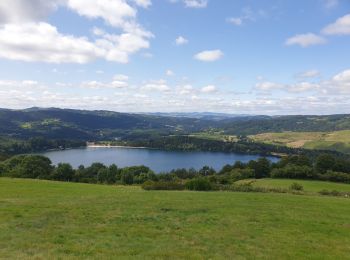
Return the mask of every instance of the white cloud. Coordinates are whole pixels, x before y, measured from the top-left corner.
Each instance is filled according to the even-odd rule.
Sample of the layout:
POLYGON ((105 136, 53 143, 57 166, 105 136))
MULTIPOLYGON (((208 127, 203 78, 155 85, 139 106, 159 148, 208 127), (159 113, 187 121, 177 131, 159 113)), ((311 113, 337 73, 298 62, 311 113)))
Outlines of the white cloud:
POLYGON ((203 8, 207 7, 208 1, 206 0, 184 0, 185 6, 191 8, 203 8))
POLYGON ((0 3, 0 24, 11 23, 21 23, 26 22, 39 21, 47 17, 48 14, 56 9, 61 0, 30 0, 32 1, 24 0, 2 0, 0 3))
POLYGON ((136 10, 133 8, 123 0, 71 0, 67 0, 67 6, 71 9, 78 13, 79 15, 94 19, 101 18, 111 25, 117 27, 124 28, 131 25, 128 23, 132 23, 134 18, 136 17, 136 10))
POLYGON ((255 85, 255 89, 259 90, 260 91, 264 91, 262 92, 268 91, 282 89, 284 85, 273 82, 267 81, 262 81, 264 82, 259 82, 255 85))
POLYGON ((176 45, 184 45, 188 43, 188 41, 185 37, 181 36, 180 36, 178 37, 177 37, 175 41, 176 45))
POLYGON ((187 84, 183 86, 180 86, 179 93, 181 95, 188 95, 192 93, 193 91, 193 86, 189 84, 187 84))
POLYGON ((312 45, 316 45, 325 44, 327 40, 322 37, 312 33, 308 33, 306 34, 299 34, 287 39, 286 44, 287 45, 299 45, 302 47, 307 47, 312 45))
POLYGON ((304 72, 303 72, 297 75, 300 78, 313 78, 318 77, 320 76, 320 72, 317 70, 309 70, 304 72))
POLYGON ((127 81, 129 80, 129 76, 122 74, 118 74, 114 76, 113 79, 113 80, 120 81, 127 81))
POLYGON ((335 82, 342 83, 346 83, 346 84, 350 83, 350 69, 348 70, 346 70, 334 76, 333 79, 335 82))
MULTIPOLYGON (((23 0, 11 0, 11 5, 6 1, 0 2, 0 24, 4 23, 0 28, 0 57, 15 60, 29 61, 32 62, 39 61, 51 63, 86 63, 99 58, 122 63, 127 63, 129 60, 129 56, 142 49, 149 48, 149 39, 153 37, 151 33, 145 30, 137 23, 136 18, 137 10, 133 7, 123 0, 49 0, 45 1, 41 0, 35 0, 31 1, 23 0), (71 35, 67 35, 60 33, 56 27, 40 20, 45 18, 50 12, 56 9, 58 5, 64 5, 76 12, 80 15, 92 19, 100 18, 106 21, 110 25, 120 28, 123 32, 119 35, 115 34, 109 34, 98 28, 94 28, 93 33, 98 37, 94 42, 85 37, 78 37, 71 35)), ((148 1, 138 1, 138 5, 148 6, 148 1)))
POLYGON ((278 90, 293 93, 298 93, 310 91, 315 91, 319 89, 319 85, 317 84, 312 83, 308 82, 300 82, 293 84, 282 84, 274 82, 266 81, 262 82, 259 82, 255 85, 255 89, 264 93, 270 93, 270 94, 274 91, 278 90))
POLYGON ((144 91, 156 91, 165 92, 170 90, 170 87, 168 86, 166 81, 161 79, 162 80, 149 81, 151 82, 147 83, 141 87, 141 90, 144 91))
POLYGON ((173 76, 176 74, 171 70, 169 69, 166 71, 166 75, 169 76, 173 76))
POLYGON ((315 91, 319 89, 319 85, 317 84, 312 83, 308 82, 299 82, 301 83, 297 83, 286 87, 288 88, 287 91, 292 92, 300 92, 315 91))
POLYGON ((243 8, 240 16, 227 18, 226 20, 227 22, 237 26, 243 25, 244 23, 249 21, 253 22, 259 19, 260 18, 264 18, 268 17, 268 15, 266 11, 261 9, 257 10, 253 10, 253 9, 249 7, 244 7, 246 8, 243 8))
POLYGON ((114 80, 111 82, 106 83, 104 82, 94 81, 90 81, 82 82, 80 85, 80 87, 84 88, 95 89, 106 89, 111 88, 109 89, 120 88, 124 88, 128 87, 128 83, 124 81, 114 80))
POLYGON ((209 50, 198 53, 193 57, 196 59, 202 61, 208 62, 212 62, 218 60, 222 58, 224 54, 221 50, 209 50))
POLYGON ((46 23, 27 23, 22 25, 14 24, 7 24, 0 28, 0 57, 14 60, 31 61, 44 61, 52 63, 72 62, 79 63, 85 63, 95 59, 104 55, 104 50, 100 48, 85 38, 79 38, 72 36, 67 36, 60 34, 54 26, 46 23))
POLYGON ((202 93, 212 93, 217 91, 217 87, 213 85, 210 85, 203 87, 201 90, 202 93))
POLYGON ((348 14, 344 16, 337 19, 336 22, 325 27, 321 32, 327 35, 346 35, 350 34, 350 14, 348 14))
POLYGON ((228 18, 227 21, 227 22, 238 26, 242 25, 243 21, 242 18, 236 17, 230 17, 232 18, 228 18))
POLYGON ((144 8, 148 8, 151 4, 152 6, 152 4, 151 0, 134 0, 136 4, 144 8))

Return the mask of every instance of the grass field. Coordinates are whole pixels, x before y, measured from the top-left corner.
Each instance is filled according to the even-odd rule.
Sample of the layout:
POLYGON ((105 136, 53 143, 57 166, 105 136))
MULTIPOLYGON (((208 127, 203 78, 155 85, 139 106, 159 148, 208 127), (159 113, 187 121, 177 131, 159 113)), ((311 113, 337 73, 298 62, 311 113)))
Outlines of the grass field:
POLYGON ((147 259, 179 258, 192 259, 333 259, 350 259, 350 199, 329 197, 282 194, 209 192, 168 192, 164 191, 150 192, 144 191, 137 187, 109 186, 0 178, 0 258, 9 259, 69 259, 73 258, 112 259, 120 258, 147 259))
POLYGON ((275 179, 265 178, 267 179, 247 180, 243 180, 236 183, 243 183, 249 181, 249 182, 253 181, 252 185, 257 187, 274 188, 279 188, 288 189, 293 183, 297 183, 302 185, 306 193, 311 194, 318 194, 322 190, 328 190, 330 191, 335 190, 341 192, 350 192, 350 184, 337 183, 331 182, 320 181, 308 180, 302 180, 280 179, 275 179))
POLYGON ((284 145, 290 147, 297 148, 301 147, 311 149, 316 149, 333 150, 346 153, 350 153, 350 130, 342 130, 344 131, 324 132, 293 132, 271 133, 266 133, 250 136, 249 137, 255 141, 273 144, 278 145, 284 145))

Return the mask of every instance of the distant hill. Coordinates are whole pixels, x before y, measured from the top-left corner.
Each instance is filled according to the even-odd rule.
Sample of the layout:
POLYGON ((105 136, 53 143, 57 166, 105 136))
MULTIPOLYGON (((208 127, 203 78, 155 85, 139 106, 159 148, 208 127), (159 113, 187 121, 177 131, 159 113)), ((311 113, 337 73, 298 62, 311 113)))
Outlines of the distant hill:
POLYGON ((333 131, 350 129, 350 115, 304 116, 273 116, 235 115, 215 113, 162 113, 140 114, 121 113, 108 111, 93 111, 51 108, 34 108, 20 110, 0 109, 0 136, 22 139, 39 136, 52 139, 97 140, 121 138, 136 139, 156 138, 160 136, 181 135, 197 132, 212 130, 232 135, 249 135, 269 132, 300 131, 306 132, 311 131, 333 131))
POLYGON ((0 135, 21 138, 26 138, 36 136, 41 136, 49 138, 64 138, 90 140, 117 137, 128 134, 138 134, 149 133, 167 135, 171 134, 198 131, 215 126, 212 121, 204 120, 199 120, 194 118, 178 117, 169 117, 153 115, 120 113, 108 111, 91 111, 67 109, 49 108, 45 109, 41 108, 28 108, 30 109, 18 110, 0 109, 0 135))

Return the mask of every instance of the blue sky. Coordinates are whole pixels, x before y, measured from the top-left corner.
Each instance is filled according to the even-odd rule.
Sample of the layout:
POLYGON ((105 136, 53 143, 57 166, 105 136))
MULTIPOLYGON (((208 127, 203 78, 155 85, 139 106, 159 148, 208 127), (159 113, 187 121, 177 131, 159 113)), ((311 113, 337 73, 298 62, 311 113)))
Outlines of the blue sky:
POLYGON ((103 109, 126 112, 179 112, 204 111, 247 114, 317 114, 350 113, 350 1, 346 0, 262 0, 256 1, 220 0, 46 0, 3 0, 0 4, 0 97, 1 107, 14 108, 24 108, 33 106, 90 109, 103 109))

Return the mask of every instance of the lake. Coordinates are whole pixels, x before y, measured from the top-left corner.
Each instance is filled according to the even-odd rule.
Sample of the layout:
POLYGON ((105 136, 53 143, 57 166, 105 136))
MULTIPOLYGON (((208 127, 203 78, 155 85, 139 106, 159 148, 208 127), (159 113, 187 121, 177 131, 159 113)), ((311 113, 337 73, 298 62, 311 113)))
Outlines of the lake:
MULTIPOLYGON (((220 170, 225 164, 232 164, 237 161, 247 162, 258 158, 261 156, 253 155, 245 155, 232 153, 210 152, 194 152, 172 151, 167 151, 150 149, 118 147, 102 147, 96 148, 89 147, 85 148, 57 151, 53 151, 42 153, 43 155, 48 157, 56 165, 61 162, 66 163, 70 163, 75 169, 80 165, 89 166, 95 162, 100 162, 106 165, 116 164, 120 167, 143 165, 150 167, 155 172, 169 171, 173 169, 182 168, 192 168, 199 169, 206 165, 213 167, 216 170, 220 170)), ((279 159, 274 157, 269 157, 270 160, 276 161, 279 159)))

